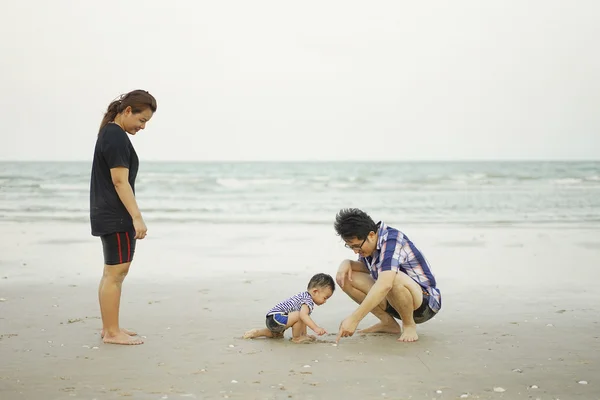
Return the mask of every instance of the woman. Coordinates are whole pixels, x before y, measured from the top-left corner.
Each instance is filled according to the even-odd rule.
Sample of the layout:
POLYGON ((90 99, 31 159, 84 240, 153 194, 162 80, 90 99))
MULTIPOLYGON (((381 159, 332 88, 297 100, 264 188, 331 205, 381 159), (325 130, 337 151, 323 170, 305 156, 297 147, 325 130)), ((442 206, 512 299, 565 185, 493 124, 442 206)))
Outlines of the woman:
POLYGON ((144 90, 136 90, 121 96, 110 104, 101 123, 95 149, 91 177, 90 200, 90 215, 92 236, 101 236, 104 256, 104 271, 99 288, 99 298, 103 327, 101 334, 105 343, 132 345, 144 343, 134 332, 119 327, 119 309, 122 283, 128 272, 134 253, 137 239, 144 239, 147 229, 135 198, 135 181, 139 165, 138 157, 127 134, 134 135, 143 129, 156 111, 157 105, 155 98, 144 90))

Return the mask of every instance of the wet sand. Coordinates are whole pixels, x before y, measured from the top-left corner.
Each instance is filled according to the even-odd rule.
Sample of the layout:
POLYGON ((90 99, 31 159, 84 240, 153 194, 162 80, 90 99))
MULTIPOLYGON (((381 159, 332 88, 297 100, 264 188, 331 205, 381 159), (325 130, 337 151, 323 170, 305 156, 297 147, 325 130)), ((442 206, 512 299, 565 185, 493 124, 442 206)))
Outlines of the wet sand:
MULTIPOLYGON (((419 327, 420 340, 415 343, 397 343, 397 335, 357 335, 334 345, 338 324, 356 307, 339 288, 325 306, 317 307, 312 317, 330 333, 314 344, 291 344, 289 331, 283 340, 242 340, 241 336, 247 329, 264 326, 264 313, 277 302, 305 288, 311 275, 320 271, 334 275, 340 260, 353 254, 343 248, 330 226, 220 225, 150 224, 149 237, 138 243, 137 254, 124 287, 121 315, 122 326, 137 330, 147 343, 140 346, 103 345, 101 341, 97 291, 102 265, 100 240, 89 236, 87 225, 0 224, 0 399, 185 399, 326 399, 349 398, 376 399, 600 399, 600 289, 600 238, 599 229, 543 227, 401 227, 430 260, 443 295, 443 309, 435 319, 419 327)), ((370 315, 359 325, 364 328, 377 321, 370 315)))

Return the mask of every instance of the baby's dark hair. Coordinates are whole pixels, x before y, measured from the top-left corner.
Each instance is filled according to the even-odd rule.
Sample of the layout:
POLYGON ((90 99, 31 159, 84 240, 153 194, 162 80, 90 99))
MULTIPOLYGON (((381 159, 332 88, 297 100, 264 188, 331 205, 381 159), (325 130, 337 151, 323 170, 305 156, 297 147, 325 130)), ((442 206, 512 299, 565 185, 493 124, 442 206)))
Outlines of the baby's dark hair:
POLYGON ((322 273, 318 273, 311 278, 308 284, 307 290, 310 290, 314 288, 324 288, 328 287, 332 289, 332 294, 335 289, 335 283, 333 279, 330 275, 322 273))

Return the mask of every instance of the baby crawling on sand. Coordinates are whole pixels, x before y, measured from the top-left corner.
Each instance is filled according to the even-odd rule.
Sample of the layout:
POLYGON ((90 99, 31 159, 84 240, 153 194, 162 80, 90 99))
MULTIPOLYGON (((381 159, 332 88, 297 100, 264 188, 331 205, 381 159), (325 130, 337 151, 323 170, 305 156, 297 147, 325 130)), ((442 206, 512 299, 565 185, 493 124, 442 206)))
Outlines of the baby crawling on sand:
POLYGON ((270 310, 266 316, 266 324, 267 328, 257 329, 253 329, 245 333, 243 339, 250 339, 259 337, 278 338, 282 337, 286 329, 292 327, 292 341, 295 343, 303 343, 316 340, 316 337, 312 335, 307 335, 307 327, 320 336, 327 333, 324 329, 318 326, 310 317, 315 305, 322 305, 331 297, 335 289, 335 284, 333 278, 329 275, 320 273, 313 276, 310 280, 306 291, 301 292, 279 303, 270 310))

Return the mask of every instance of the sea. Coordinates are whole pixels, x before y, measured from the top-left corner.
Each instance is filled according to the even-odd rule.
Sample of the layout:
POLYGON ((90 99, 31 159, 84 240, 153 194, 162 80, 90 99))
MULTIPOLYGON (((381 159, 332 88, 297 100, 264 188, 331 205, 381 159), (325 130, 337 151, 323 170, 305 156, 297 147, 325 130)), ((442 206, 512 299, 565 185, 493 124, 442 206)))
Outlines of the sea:
MULTIPOLYGON (((371 214, 375 220, 383 219, 398 224, 509 225, 556 224, 575 226, 586 226, 600 223, 600 162, 273 162, 146 162, 142 160, 136 183, 136 197, 146 222, 268 224, 332 224, 336 213, 342 208, 357 207, 371 214)), ((25 222, 33 221, 89 223, 90 162, 0 162, 0 221, 25 222)))

